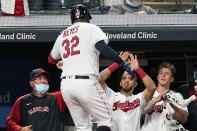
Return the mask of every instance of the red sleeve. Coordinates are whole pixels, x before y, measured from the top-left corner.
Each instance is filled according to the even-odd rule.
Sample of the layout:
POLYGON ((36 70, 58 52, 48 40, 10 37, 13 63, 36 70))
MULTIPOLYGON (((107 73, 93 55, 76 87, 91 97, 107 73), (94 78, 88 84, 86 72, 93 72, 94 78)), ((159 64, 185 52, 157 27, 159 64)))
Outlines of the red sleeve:
POLYGON ((57 92, 51 93, 49 94, 51 94, 55 96, 56 96, 57 101, 60 109, 60 112, 64 112, 64 111, 66 107, 66 105, 63 99, 62 95, 60 91, 57 92))
POLYGON ((48 57, 48 62, 52 64, 57 64, 58 62, 58 61, 54 59, 50 54, 48 57))
POLYGON ((19 125, 20 121, 21 121, 21 117, 20 106, 19 104, 22 97, 21 97, 17 99, 8 117, 7 118, 6 123, 6 127, 7 131, 21 131, 19 130, 23 127, 19 125))

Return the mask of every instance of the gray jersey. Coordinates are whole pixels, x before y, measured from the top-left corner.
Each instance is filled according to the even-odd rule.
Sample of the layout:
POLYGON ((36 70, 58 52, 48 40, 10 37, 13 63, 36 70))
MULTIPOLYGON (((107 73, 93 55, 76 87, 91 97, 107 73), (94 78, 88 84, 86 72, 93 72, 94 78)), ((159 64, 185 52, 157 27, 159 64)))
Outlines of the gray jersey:
POLYGON ((109 14, 115 15, 122 14, 137 14, 137 12, 144 11, 148 14, 156 14, 155 10, 154 10, 149 6, 141 5, 137 7, 132 7, 126 4, 125 0, 124 0, 123 4, 119 5, 115 5, 111 6, 110 11, 109 9, 109 14))

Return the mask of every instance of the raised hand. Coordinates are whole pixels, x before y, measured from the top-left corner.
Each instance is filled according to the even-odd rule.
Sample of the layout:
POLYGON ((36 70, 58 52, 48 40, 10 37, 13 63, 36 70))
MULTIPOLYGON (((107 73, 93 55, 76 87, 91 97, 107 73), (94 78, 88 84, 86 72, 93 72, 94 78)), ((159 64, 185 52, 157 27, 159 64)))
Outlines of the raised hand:
POLYGON ((130 58, 128 60, 128 65, 129 63, 131 67, 135 70, 138 68, 139 68, 139 64, 137 59, 137 55, 133 56, 135 55, 131 54, 129 56, 130 58))
POLYGON ((128 58, 130 54, 129 52, 123 52, 121 51, 119 55, 119 56, 124 62, 127 61, 128 58))
MULTIPOLYGON (((130 54, 129 56, 131 57, 129 58, 128 59, 128 63, 124 62, 122 65, 123 69, 129 73, 132 77, 131 76, 131 80, 134 79, 135 75, 135 71, 133 70, 135 70, 130 63, 132 63, 132 62, 134 58, 130 58, 133 56, 130 54), (130 64, 130 65, 129 66, 129 64, 130 64)), ((128 53, 128 52, 127 51, 127 53, 128 53)), ((137 68, 136 67, 136 69, 137 69, 137 68)))

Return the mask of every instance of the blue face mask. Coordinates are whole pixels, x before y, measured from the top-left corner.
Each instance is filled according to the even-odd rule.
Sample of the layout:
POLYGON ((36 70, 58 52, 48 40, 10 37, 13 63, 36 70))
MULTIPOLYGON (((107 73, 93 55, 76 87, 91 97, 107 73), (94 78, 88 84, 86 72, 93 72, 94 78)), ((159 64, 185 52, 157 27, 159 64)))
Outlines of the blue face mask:
POLYGON ((128 0, 126 0, 127 5, 131 6, 132 7, 137 7, 141 5, 141 0, 140 0, 137 2, 132 2, 128 0))
POLYGON ((36 89, 37 93, 42 94, 46 93, 48 91, 49 87, 49 85, 43 84, 36 84, 35 87, 35 91, 36 89))

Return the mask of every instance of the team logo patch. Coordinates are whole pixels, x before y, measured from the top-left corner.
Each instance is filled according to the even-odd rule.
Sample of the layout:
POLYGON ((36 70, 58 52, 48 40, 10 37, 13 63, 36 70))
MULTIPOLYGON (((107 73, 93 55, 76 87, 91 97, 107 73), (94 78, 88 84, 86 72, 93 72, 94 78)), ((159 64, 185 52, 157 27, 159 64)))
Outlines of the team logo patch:
POLYGON ((80 17, 80 10, 78 8, 75 13, 75 17, 78 18, 80 17))
POLYGON ((163 109, 163 106, 161 105, 155 105, 155 107, 154 105, 148 113, 150 116, 153 112, 157 112, 162 113, 163 109))

